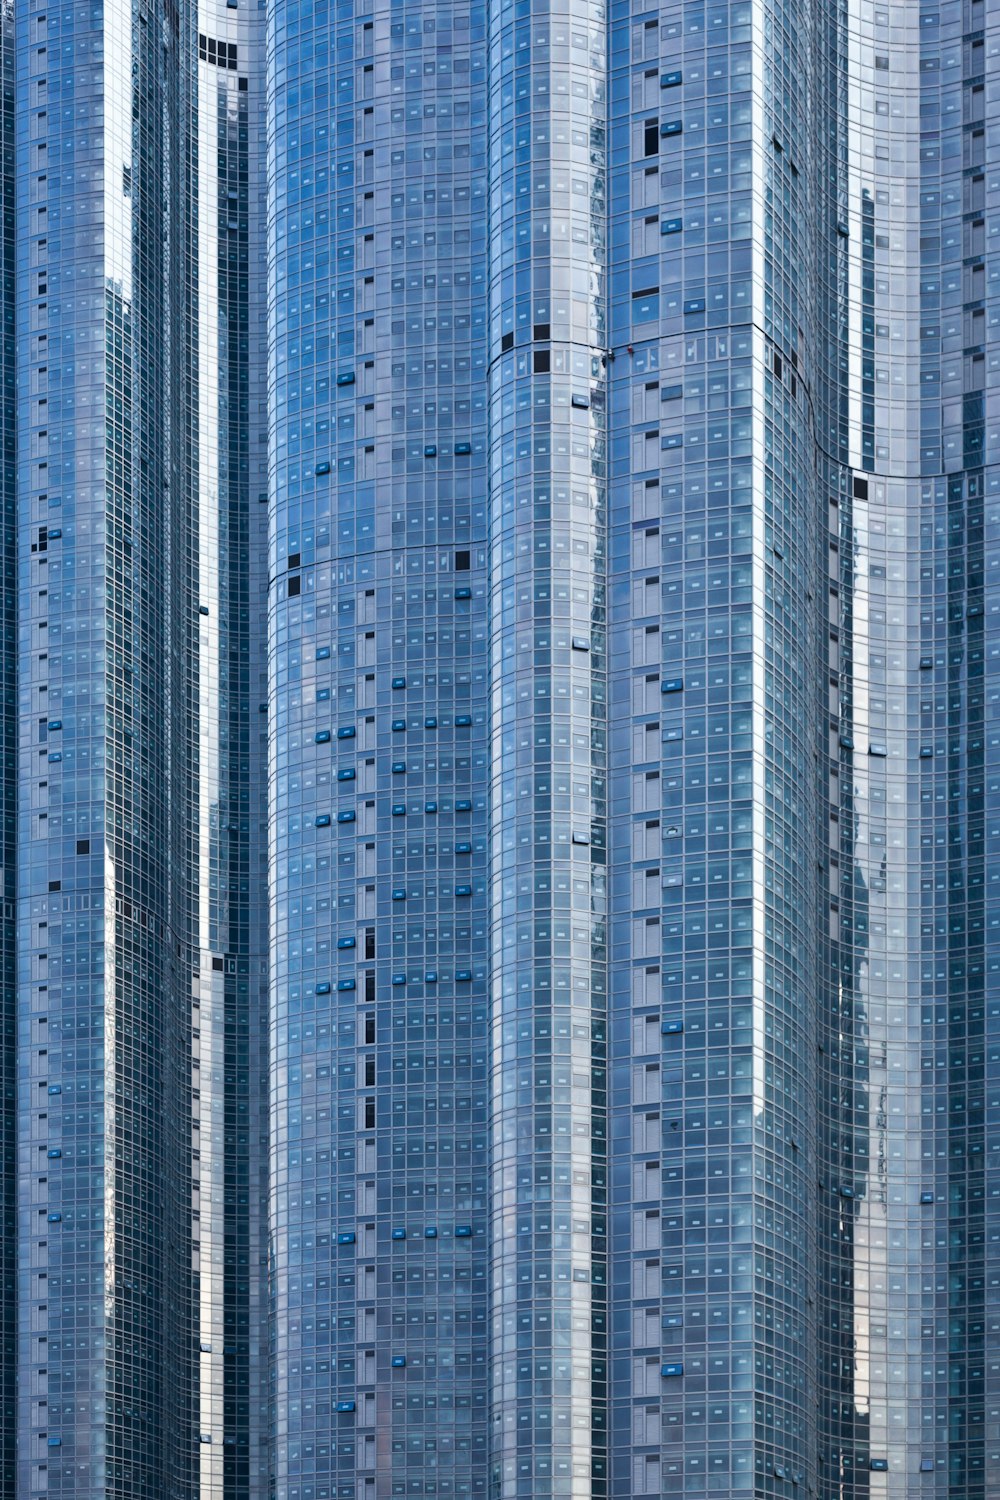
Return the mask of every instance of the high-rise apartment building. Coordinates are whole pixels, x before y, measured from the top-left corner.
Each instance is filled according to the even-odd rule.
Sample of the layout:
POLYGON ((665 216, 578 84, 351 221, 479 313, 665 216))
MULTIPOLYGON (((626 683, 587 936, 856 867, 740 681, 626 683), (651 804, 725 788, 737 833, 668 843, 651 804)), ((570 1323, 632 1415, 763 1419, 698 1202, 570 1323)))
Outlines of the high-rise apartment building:
POLYGON ((17 755, 17 1233, 3 1248, 17 1266, 16 1467, 5 1494, 139 1498, 262 1494, 266 1335, 266 1243, 264 1224, 266 882, 263 855, 266 665, 264 629, 266 463, 263 36, 256 16, 220 2, 197 7, 24 2, 16 10, 16 277, 4 275, 16 342, 17 755))
POLYGON ((1000 1492, 1000 472, 1000 260, 1000 5, 997 0, 663 2, 499 0, 184 0, 19 0, 0 15, 0 686, 0 1500, 642 1500, 990 1500, 1000 1492))

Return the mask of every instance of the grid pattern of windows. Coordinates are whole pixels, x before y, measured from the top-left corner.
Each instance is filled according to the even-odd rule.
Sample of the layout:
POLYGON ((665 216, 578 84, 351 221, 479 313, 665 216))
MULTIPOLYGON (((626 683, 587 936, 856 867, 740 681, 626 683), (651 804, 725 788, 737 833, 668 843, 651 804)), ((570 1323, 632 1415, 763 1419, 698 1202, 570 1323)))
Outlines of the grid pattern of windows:
POLYGON ((809 15, 802 7, 767 3, 709 7, 667 4, 612 26, 609 224, 609 410, 611 717, 612 1190, 613 1494, 786 1495, 815 1484, 814 1382, 815 1232, 809 1208, 815 1149, 815 799, 817 714, 814 690, 816 492, 809 398, 812 312, 799 298, 812 279, 809 15))
POLYGON ((0 617, 0 1500, 395 1500, 630 1500, 647 1495, 695 1500, 988 1500, 1000 1489, 1000 910, 992 851, 1000 834, 1000 495, 994 232, 1000 197, 987 105, 999 90, 996 0, 660 0, 563 0, 356 0, 145 6, 19 0, 0 17, 0 488, 6 585, 0 617))
POLYGON ((162 406, 170 384, 175 306, 162 206, 176 103, 157 27, 142 29, 133 48, 131 14, 111 6, 84 14, 69 5, 43 6, 29 2, 18 7, 18 568, 20 725, 19 960, 19 1257, 21 1272, 18 1494, 154 1496, 165 1465, 163 1351, 171 1339, 164 1288, 164 1082, 171 1036, 166 849, 165 640, 161 607, 165 533, 159 522, 163 484, 177 457, 170 427, 143 419, 146 405, 162 406), (128 97, 134 79, 149 103, 133 124, 107 101, 128 97))
POLYGON ((988 467, 986 323, 991 315, 984 233, 993 199, 984 160, 989 6, 974 0, 961 7, 914 6, 899 30, 895 10, 830 7, 824 17, 830 57, 847 53, 873 63, 845 81, 830 64, 820 113, 833 123, 824 170, 820 415, 823 436, 824 588, 828 626, 816 667, 823 719, 826 944, 819 1079, 824 1125, 817 1177, 820 1271, 818 1456, 820 1480, 842 1496, 945 1494, 981 1499, 997 1486, 998 1375, 990 1355, 996 1184, 989 1130, 997 1105, 996 913, 985 855, 997 805, 997 739, 991 728, 990 562, 996 568, 999 481, 988 467))
POLYGON ((557 14, 495 0, 489 14, 490 162, 490 341, 491 951, 492 1304, 490 1496, 607 1496, 607 750, 605 312, 601 266, 604 253, 606 37, 603 6, 574 2, 557 14))
MULTIPOLYGON (((18 1251, 20 1268, 17 1495, 148 1497, 258 1493, 262 1396, 262 1006, 266 941, 263 868, 265 726, 256 711, 264 677, 263 597, 266 469, 262 342, 262 82, 198 61, 196 16, 24 1, 17 10, 17 512, 19 733, 18 946, 18 1251), (198 69, 212 78, 206 101, 197 96, 198 69)), ((216 38, 230 27, 241 58, 254 61, 249 28, 222 15, 207 28, 216 38)))
POLYGON ((198 66, 192 69, 190 119, 194 140, 189 200, 189 327, 192 357, 187 373, 190 502, 175 564, 196 607, 178 619, 179 653, 191 678, 182 727, 195 776, 188 778, 178 834, 184 852, 177 864, 189 872, 184 932, 190 969, 190 1122, 183 1148, 192 1160, 187 1203, 178 1206, 191 1219, 186 1388, 191 1393, 187 1421, 197 1434, 195 1489, 201 1500, 264 1495, 267 1483, 266 1412, 266 870, 266 682, 267 478, 264 299, 266 282, 263 25, 258 14, 218 1, 199 10, 198 66))
POLYGON ((270 823, 271 899, 271 1238, 274 1274, 274 1478, 281 1500, 487 1495, 487 824, 488 766, 486 595, 486 176, 483 6, 443 0, 408 9, 380 1, 369 6, 271 8, 269 45, 271 254, 270 823))
POLYGON ((14 138, 15 68, 13 14, 8 9, 0 20, 0 503, 3 525, 0 553, 5 581, 0 610, 0 860, 4 874, 0 886, 0 1174, 0 1498, 13 1500, 15 1471, 16 1342, 16 958, 14 911, 16 897, 17 729, 16 695, 17 677, 15 596, 12 582, 16 571, 14 288, 15 271, 14 138))

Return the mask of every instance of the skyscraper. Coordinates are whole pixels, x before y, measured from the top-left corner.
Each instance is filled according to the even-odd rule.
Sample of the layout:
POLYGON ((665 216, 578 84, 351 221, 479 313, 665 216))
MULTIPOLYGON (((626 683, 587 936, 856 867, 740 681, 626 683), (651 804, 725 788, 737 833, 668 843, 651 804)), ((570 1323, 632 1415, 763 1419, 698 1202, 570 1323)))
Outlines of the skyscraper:
POLYGON ((1000 995, 995 846, 1000 819, 997 299, 997 0, 613 4, 519 0, 94 6, 22 0, 0 22, 0 484, 4 504, 0 1197, 0 1493, 134 1500, 382 1500, 386 1497, 990 1500, 1000 1479, 1000 995))
POLYGON ((27 3, 16 11, 17 89, 16 445, 18 598, 17 1046, 18 1254, 17 1470, 12 1493, 139 1497, 260 1493, 266 1349, 263 1006, 266 961, 263 720, 266 469, 263 42, 256 19, 230 5, 187 9, 27 3))

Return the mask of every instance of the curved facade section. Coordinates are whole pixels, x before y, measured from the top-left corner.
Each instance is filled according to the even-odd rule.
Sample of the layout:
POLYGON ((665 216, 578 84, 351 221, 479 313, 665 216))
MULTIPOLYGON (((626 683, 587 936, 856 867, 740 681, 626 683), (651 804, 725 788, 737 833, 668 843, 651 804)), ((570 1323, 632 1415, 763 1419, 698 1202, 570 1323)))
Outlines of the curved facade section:
POLYGON ((168 168, 178 144, 177 28, 167 13, 134 30, 131 10, 106 5, 84 15, 69 4, 38 10, 18 7, 18 439, 20 779, 19 948, 19 1494, 152 1497, 162 1495, 167 1442, 165 1352, 170 1342, 165 1200, 167 1144, 175 1102, 163 1090, 173 1048, 168 879, 163 493, 179 464, 179 426, 149 413, 171 411, 179 390, 179 189, 168 168))
POLYGON ((274 1329, 275 1491, 280 1500, 323 1494, 484 1496, 487 1419, 486 693, 485 106, 482 8, 443 1, 404 9, 382 3, 347 13, 271 6, 269 39, 271 512, 269 590, 271 910, 271 1244, 274 1329))
POLYGON ((399 0, 69 4, 19 0, 0 14, 0 494, 6 586, 0 617, 0 1500, 428 1500, 791 1500, 990 1500, 1000 1489, 997 1280, 1000 912, 991 853, 1000 829, 1000 426, 996 396, 997 0, 865 6, 858 0, 678 0, 606 13, 598 0, 399 0))
POLYGON ((820 741, 814 661, 823 621, 814 600, 819 542, 813 425, 814 315, 807 296, 815 272, 811 125, 814 43, 809 12, 795 5, 735 4, 722 16, 671 5, 612 29, 610 247, 611 771, 613 1222, 613 1494, 776 1496, 817 1485, 815 1406, 815 1233, 811 1209, 816 1156, 817 758, 820 741))
POLYGON ((262 490, 263 448, 251 458, 251 349, 263 336, 249 325, 250 284, 260 288, 260 234, 248 230, 248 176, 260 176, 259 128, 234 71, 229 105, 214 110, 206 149, 211 218, 198 200, 198 102, 190 86, 200 65, 192 12, 24 7, 17 14, 18 157, 17 378, 19 796, 18 883, 18 1156, 19 1352, 17 1493, 188 1500, 193 1494, 252 1494, 260 1440, 250 1434, 261 1345, 262 1106, 260 1045, 264 951, 262 727, 249 702, 261 696, 263 621, 249 594, 261 573, 264 506, 250 515, 250 483, 262 490))
POLYGON ((15 463, 16 459, 15 314, 15 45, 13 8, 7 7, 0 21, 0 341, 0 502, 3 508, 2 556, 5 582, 0 612, 3 646, 0 662, 3 707, 0 711, 0 795, 2 810, 0 845, 3 911, 0 920, 0 1277, 0 1497, 13 1500, 16 1466, 15 1436, 17 1361, 16 1320, 17 1179, 16 1050, 16 932, 14 918, 16 897, 17 807, 16 588, 17 549, 15 463))
POLYGON ((984 1356, 990 1185, 988 1126, 995 1020, 990 1002, 990 901, 984 842, 995 797, 990 729, 989 565, 997 514, 989 442, 990 373, 985 330, 990 320, 988 113, 991 20, 987 8, 974 4, 947 11, 921 5, 894 18, 852 6, 823 13, 831 45, 825 111, 836 124, 836 149, 824 162, 828 310, 841 335, 841 358, 824 387, 830 571, 830 991, 824 1017, 828 1147, 820 1214, 824 1330, 821 1449, 838 1496, 988 1495, 998 1460, 979 1416, 996 1385, 984 1356))
POLYGON ((489 18, 490 277, 491 1025, 491 1496, 605 1496, 607 1490, 607 778, 605 342, 606 36, 602 8, 572 3, 546 10, 496 3, 489 18))
POLYGON ((265 136, 264 23, 258 12, 221 3, 199 5, 191 17, 190 181, 191 279, 188 463, 190 505, 177 568, 196 607, 178 622, 179 650, 190 684, 182 729, 190 770, 180 836, 188 841, 181 865, 190 872, 183 915, 189 970, 189 1011, 178 1022, 192 1037, 188 1084, 192 1105, 188 1137, 192 1168, 184 1209, 191 1221, 188 1352, 197 1461, 191 1482, 199 1498, 266 1494, 266 1283, 266 695, 265 599, 267 555, 265 136))

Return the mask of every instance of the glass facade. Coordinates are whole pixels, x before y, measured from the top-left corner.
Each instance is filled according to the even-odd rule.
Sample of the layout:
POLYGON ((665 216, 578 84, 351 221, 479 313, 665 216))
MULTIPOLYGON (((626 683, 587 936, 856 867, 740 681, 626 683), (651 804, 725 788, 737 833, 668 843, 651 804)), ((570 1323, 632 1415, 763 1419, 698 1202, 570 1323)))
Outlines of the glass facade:
POLYGON ((987 850, 997 808, 996 660, 998 481, 994 468, 995 359, 989 348, 997 308, 988 242, 997 189, 989 145, 993 7, 976 0, 962 6, 830 10, 823 22, 829 53, 843 60, 822 79, 824 111, 837 123, 826 139, 821 214, 830 225, 821 265, 823 580, 830 616, 818 666, 827 724, 828 948, 819 1084, 826 1106, 818 1175, 821 1365, 820 1476, 837 1494, 987 1496, 997 1484, 996 1254, 997 954, 997 914, 987 850))
POLYGON ((19 1362, 18 1493, 154 1495, 165 1465, 163 1354, 169 1341, 162 1172, 170 1110, 163 1086, 172 1040, 167 861, 165 636, 161 609, 165 532, 156 520, 175 458, 176 431, 142 416, 152 405, 169 411, 178 306, 161 203, 172 192, 162 173, 177 106, 158 23, 132 38, 131 16, 112 5, 91 10, 26 3, 17 11, 17 379, 19 714, 18 978, 19 1362), (128 100, 134 91, 140 103, 136 140, 128 100))
POLYGON ((0 1498, 13 1500, 15 1455, 17 1271, 16 1104, 16 942, 14 925, 17 809, 16 608, 13 581, 16 569, 15 400, 14 294, 16 241, 14 146, 15 71, 13 14, 8 6, 0 16, 0 501, 2 505, 2 557, 4 581, 0 617, 3 644, 0 659, 0 857, 3 869, 2 910, 0 917, 0 1204, 0 1498))
POLYGON ((184 81, 190 92, 184 115, 191 130, 187 252, 189 360, 185 373, 187 476, 191 486, 183 531, 175 531, 177 574, 196 609, 186 609, 175 636, 187 695, 183 719, 187 764, 198 771, 184 781, 181 867, 189 872, 185 916, 190 971, 191 1257, 184 1298, 191 1404, 185 1418, 197 1432, 196 1470, 182 1481, 204 1500, 263 1496, 267 1493, 266 1412, 266 976, 267 962, 266 809, 266 621, 262 605, 267 583, 266 265, 263 17, 253 10, 211 0, 196 7, 197 63, 184 81))
POLYGON ((605 291, 607 40, 603 7, 582 0, 546 13, 498 0, 489 14, 490 265, 489 490, 491 773, 491 1405, 490 1496, 608 1495, 607 1246, 607 519, 605 291))
POLYGON ((765 4, 712 8, 663 7, 654 21, 626 16, 612 32, 612 100, 610 485, 612 596, 612 920, 613 986, 612 1108, 618 1129, 613 1162, 615 1352, 614 1413, 615 1494, 770 1495, 814 1483, 814 1233, 809 1204, 815 1147, 816 715, 813 652, 817 497, 806 380, 811 315, 798 296, 812 278, 808 13, 765 4))
POLYGON ((17 1495, 154 1497, 264 1494, 266 1385, 263 998, 266 980, 264 647, 265 517, 263 22, 250 12, 24 2, 16 8, 16 268, 17 650, 3 670, 18 681, 17 994, 17 1237, 3 1251, 18 1256, 17 1495))
POLYGON ((1000 876, 1000 508, 998 379, 1000 0, 659 0, 182 0, 19 0, 0 11, 0 487, 5 588, 0 609, 0 1500, 378 1500, 419 1496, 490 1499, 989 1500, 1000 1491, 1000 876))
POLYGON ((272 6, 269 16, 270 564, 269 568, 271 997, 271 1220, 275 1492, 289 1500, 487 1494, 489 1240, 488 858, 491 730, 488 717, 486 19, 482 7, 449 0, 411 9, 307 1, 295 10, 272 6))

